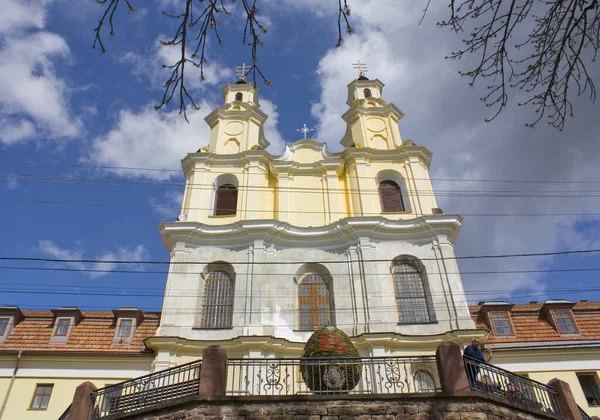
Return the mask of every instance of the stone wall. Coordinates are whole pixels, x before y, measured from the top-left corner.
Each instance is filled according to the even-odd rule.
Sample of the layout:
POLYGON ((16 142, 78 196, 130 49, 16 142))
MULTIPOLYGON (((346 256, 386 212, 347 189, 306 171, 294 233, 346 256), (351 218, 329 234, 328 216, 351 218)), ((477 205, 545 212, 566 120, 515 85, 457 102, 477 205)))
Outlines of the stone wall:
POLYGON ((458 393, 450 395, 425 395, 409 398, 388 398, 363 396, 359 398, 332 396, 328 398, 317 396, 288 398, 266 397, 261 398, 251 397, 230 397, 226 399, 214 399, 209 400, 193 397, 172 406, 125 418, 139 420, 334 420, 522 420, 539 420, 556 419, 557 417, 525 411, 521 408, 479 393, 458 393))

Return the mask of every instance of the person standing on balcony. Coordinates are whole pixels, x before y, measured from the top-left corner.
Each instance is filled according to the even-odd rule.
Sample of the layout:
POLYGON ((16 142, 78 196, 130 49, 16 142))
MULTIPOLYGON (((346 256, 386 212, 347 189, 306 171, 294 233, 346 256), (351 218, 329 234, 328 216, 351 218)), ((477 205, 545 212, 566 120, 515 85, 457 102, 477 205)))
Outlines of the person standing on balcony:
POLYGON ((475 389, 476 381, 480 368, 479 364, 484 362, 484 356, 479 339, 477 338, 473 338, 470 345, 466 347, 464 351, 463 358, 468 358, 468 361, 465 362, 465 366, 467 375, 469 381, 470 389, 475 389))

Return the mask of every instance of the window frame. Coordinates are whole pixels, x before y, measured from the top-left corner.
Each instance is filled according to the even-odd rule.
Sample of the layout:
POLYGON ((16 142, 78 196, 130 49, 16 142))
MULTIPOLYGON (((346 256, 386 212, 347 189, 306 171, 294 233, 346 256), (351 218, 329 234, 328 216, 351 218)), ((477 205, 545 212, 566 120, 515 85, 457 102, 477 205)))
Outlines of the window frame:
POLYGON ((409 260, 403 259, 394 260, 391 271, 397 314, 398 312, 398 325, 413 325, 428 324, 434 322, 431 304, 428 294, 428 289, 425 283, 426 278, 425 269, 421 265, 409 260), (422 295, 416 296, 399 296, 400 287, 397 287, 397 282, 396 275, 411 274, 416 272, 420 278, 420 284, 422 292, 422 295), (427 314, 427 320, 405 321, 402 318, 401 301, 410 303, 410 300, 419 299, 424 301, 427 314), (396 272, 397 268, 405 265, 413 268, 415 272, 396 272))
POLYGON ((118 340, 119 339, 126 339, 131 337, 133 333, 135 326, 134 319, 132 318, 119 318, 116 335, 118 340), (127 335, 122 335, 121 333, 121 329, 123 325, 123 322, 129 322, 128 333, 127 335))
POLYGON ((71 327, 71 324, 72 318, 66 317, 57 317, 55 327, 53 333, 53 337, 62 338, 67 338, 69 335, 71 327), (59 334, 59 331, 61 323, 61 322, 67 321, 67 325, 66 330, 64 334, 59 334))
POLYGON ((241 92, 236 92, 235 96, 234 97, 235 99, 233 100, 238 101, 243 101, 243 93, 241 92))
POLYGON ((495 337, 516 337, 516 334, 510 311, 489 311, 488 315, 492 332, 495 337), (508 323, 508 327, 499 327, 502 328, 507 328, 511 331, 508 334, 504 333, 496 333, 496 327, 494 323, 494 315, 506 315, 506 320, 508 323))
MULTIPOLYGON (((221 329, 229 329, 233 328, 233 312, 235 301, 235 276, 231 273, 221 268, 217 268, 207 273, 204 279, 200 323, 199 329, 208 329, 212 330, 221 329), (210 278, 215 273, 221 273, 225 275, 229 284, 229 290, 230 300, 228 304, 207 303, 208 296, 207 289, 209 282, 225 281, 225 278, 210 278), (216 320, 224 315, 218 311, 220 307, 229 307, 228 314, 225 313, 229 321, 228 325, 215 325, 217 324, 216 320), (214 321, 209 325, 208 316, 214 316, 214 321), (214 308, 213 312, 209 314, 207 310, 208 306, 214 308)), ((220 288, 217 288, 216 296, 214 298, 215 302, 219 297, 220 288)))
POLYGON ((54 383, 37 383, 34 392, 33 396, 30 403, 29 410, 42 411, 47 411, 51 397, 53 391, 54 383), (42 394, 38 395, 38 390, 41 388, 47 388, 51 388, 49 394, 42 394), (41 397, 40 402, 40 407, 34 407, 34 402, 39 395, 41 397), (41 407, 41 403, 47 395, 48 399, 47 397, 46 407, 41 407))
MULTIPOLYGON (((0 323, 2 320, 6 320, 6 323, 4 327, 4 331, 1 331, 0 333, 0 337, 5 337, 7 336, 9 332, 9 328, 11 323, 12 317, 5 316, 1 316, 0 319, 0 323)), ((1 322, 0 325, 2 325, 1 322)))
POLYGON ((579 329, 577 326, 574 315, 571 309, 552 309, 551 312, 557 332, 561 335, 579 335, 580 333, 579 329), (570 325, 574 328, 574 331, 564 331, 566 332, 561 331, 561 326, 567 326, 570 325), (571 324, 566 323, 562 324, 560 322, 561 319, 571 319, 571 324), (567 313, 567 316, 558 316, 559 313, 567 313))
MULTIPOLYGON (((334 313, 333 296, 331 288, 331 281, 329 281, 320 273, 311 271, 303 274, 298 281, 296 290, 297 292, 298 316, 298 331, 315 331, 318 329, 328 325, 334 325, 334 313), (302 323, 302 316, 303 314, 300 301, 301 299, 300 288, 309 284, 315 285, 318 290, 318 284, 325 284, 327 291, 327 316, 328 320, 325 325, 320 325, 321 310, 317 301, 313 308, 313 302, 309 303, 310 307, 308 312, 311 320, 310 325, 307 329, 302 323), (317 276, 322 282, 314 282, 306 283, 305 281, 310 276, 317 276), (313 314, 315 310, 316 306, 317 320, 316 324, 312 323, 313 314)), ((320 297, 317 290, 317 300, 320 297)), ((309 288, 309 300, 310 298, 310 285, 309 288)))
POLYGON ((589 407, 600 407, 600 379, 595 371, 591 371, 587 372, 585 371, 583 372, 575 372, 580 386, 585 399, 589 407), (595 383, 595 390, 592 384, 592 391, 594 392, 594 396, 597 402, 596 404, 591 404, 587 400, 587 396, 584 389, 580 379, 581 376, 591 376, 595 383))

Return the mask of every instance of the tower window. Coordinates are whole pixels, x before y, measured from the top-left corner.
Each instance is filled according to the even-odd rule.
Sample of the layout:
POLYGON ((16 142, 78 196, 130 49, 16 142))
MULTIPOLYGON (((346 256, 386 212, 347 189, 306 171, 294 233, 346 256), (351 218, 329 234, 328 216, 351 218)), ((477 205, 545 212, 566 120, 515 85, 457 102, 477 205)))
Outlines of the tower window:
POLYGON ((397 307, 399 315, 399 322, 402 324, 409 324, 430 323, 430 316, 423 281, 422 274, 416 266, 406 263, 399 263, 393 267, 392 271, 397 307))
POLYGON ((366 88, 365 88, 363 92, 364 92, 364 97, 366 98, 370 98, 372 97, 372 93, 370 89, 366 88))
POLYGON ((216 192, 215 205, 214 215, 218 216, 223 215, 235 215, 236 213, 238 192, 237 187, 231 184, 225 184, 218 187, 216 192))
POLYGON ((234 294, 234 282, 227 272, 219 270, 211 272, 206 276, 204 290, 201 328, 232 328, 232 317, 234 294))
POLYGON ((235 98, 236 101, 243 101, 243 94, 241 92, 237 92, 239 93, 236 93, 235 98))
POLYGON ((400 212, 405 211, 402 195, 400 187, 396 182, 389 180, 385 180, 380 182, 378 186, 378 191, 380 199, 382 212, 400 212))
POLYGON ((315 273, 308 273, 302 277, 298 285, 299 328, 307 331, 319 329, 318 328, 332 324, 330 285, 319 275, 315 273))

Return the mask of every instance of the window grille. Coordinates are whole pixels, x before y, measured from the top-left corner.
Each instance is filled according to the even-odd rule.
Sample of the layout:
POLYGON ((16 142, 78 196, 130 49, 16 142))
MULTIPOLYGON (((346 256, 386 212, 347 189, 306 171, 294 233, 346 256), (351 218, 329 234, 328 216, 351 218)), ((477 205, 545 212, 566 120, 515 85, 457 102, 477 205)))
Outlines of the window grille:
POLYGON ((201 328, 231 328, 232 324, 233 297, 234 289, 233 281, 225 271, 215 271, 210 273, 206 276, 204 288, 202 321, 201 328))
POLYGON ((216 193, 215 204, 215 208, 214 215, 218 216, 221 215, 236 215, 237 202, 238 190, 234 185, 230 184, 225 184, 218 187, 216 193))
POLYGON ((380 182, 378 186, 378 191, 380 199, 382 212, 401 212, 405 210, 400 187, 395 181, 385 180, 380 182))
POLYGON ((313 273, 309 273, 304 276, 299 283, 298 287, 299 313, 299 322, 301 330, 314 330, 332 324, 331 303, 331 297, 329 285, 320 275, 313 273))
POLYGON ((397 307, 399 314, 399 322, 403 324, 411 324, 426 323, 430 322, 430 316, 421 273, 415 266, 407 263, 401 263, 393 266, 393 276, 397 307))

